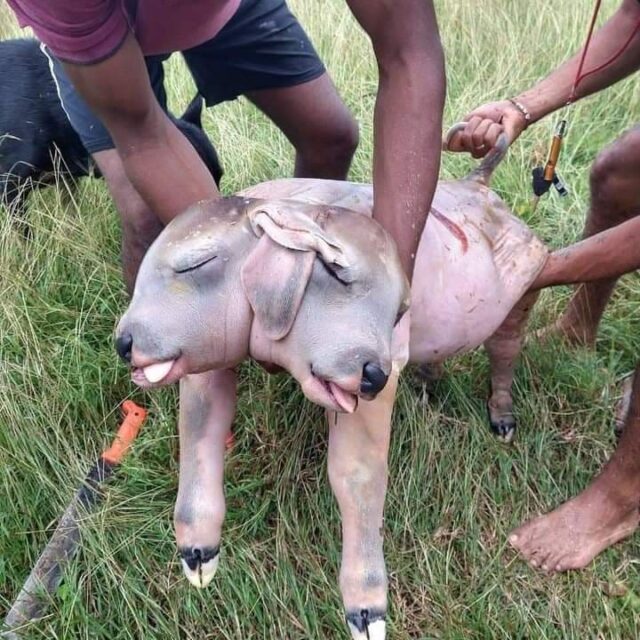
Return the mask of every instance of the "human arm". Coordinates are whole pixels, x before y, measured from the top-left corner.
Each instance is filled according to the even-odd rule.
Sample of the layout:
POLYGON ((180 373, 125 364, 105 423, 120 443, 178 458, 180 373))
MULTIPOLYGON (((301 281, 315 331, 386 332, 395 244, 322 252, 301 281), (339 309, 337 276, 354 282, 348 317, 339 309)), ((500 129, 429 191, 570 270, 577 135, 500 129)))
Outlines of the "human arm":
MULTIPOLYGON (((521 104, 531 116, 529 124, 522 113, 512 102, 505 100, 485 104, 473 111, 463 119, 469 123, 466 129, 452 138, 449 149, 453 151, 470 151, 474 157, 483 157, 493 145, 503 129, 512 143, 530 123, 536 122, 566 104, 569 99, 578 68, 582 51, 579 52, 532 87, 515 97, 515 101, 521 104)), ((640 21, 640 2, 636 0, 623 0, 619 8, 603 26, 595 32, 590 44, 583 69, 583 74, 595 69, 608 62, 623 47, 640 21)), ((640 31, 636 31, 628 46, 619 57, 580 82, 575 96, 578 100, 603 90, 640 68, 640 31)))
POLYGON ((191 204, 200 200, 219 197, 215 182, 193 148, 161 109, 152 91, 142 52, 130 33, 114 54, 97 64, 86 65, 63 63, 67 73, 77 91, 109 130, 124 165, 126 175, 150 208, 165 224, 191 204))
POLYGON ((635 217, 627 221, 574 244, 551 253, 543 269, 532 285, 531 289, 540 289, 551 286, 589 282, 606 278, 618 277, 640 268, 640 217, 635 217))
POLYGON ((442 114, 445 92, 444 61, 432 0, 347 0, 354 15, 371 39, 379 70, 379 84, 374 116, 374 158, 373 162, 374 218, 391 234, 398 246, 403 267, 408 276, 412 276, 416 251, 432 200, 438 176, 442 129, 442 114))

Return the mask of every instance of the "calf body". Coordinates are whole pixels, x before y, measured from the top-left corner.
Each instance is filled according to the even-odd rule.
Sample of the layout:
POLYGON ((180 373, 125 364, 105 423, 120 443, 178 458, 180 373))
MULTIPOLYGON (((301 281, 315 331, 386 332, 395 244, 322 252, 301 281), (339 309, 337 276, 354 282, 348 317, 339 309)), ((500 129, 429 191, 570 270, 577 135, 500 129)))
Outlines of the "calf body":
POLYGON ((492 421, 505 440, 512 436, 510 386, 522 328, 532 300, 522 297, 547 261, 547 249, 485 184, 487 174, 480 172, 465 180, 440 183, 420 245, 413 282, 411 314, 406 314, 408 288, 393 241, 370 217, 372 206, 371 185, 319 180, 281 180, 257 185, 235 197, 212 203, 200 203, 171 223, 151 248, 142 265, 130 307, 118 326, 118 351, 132 362, 134 381, 146 387, 181 381, 180 443, 181 475, 175 514, 176 535, 187 577, 196 585, 205 586, 215 573, 221 541, 224 500, 222 486, 225 432, 215 421, 218 390, 201 389, 196 372, 233 367, 246 357, 287 370, 297 379, 307 398, 327 408, 329 429, 329 479, 340 508, 343 525, 343 551, 339 580, 348 624, 354 638, 384 638, 387 584, 382 545, 382 524, 392 412, 398 375, 409 359, 417 363, 437 363, 487 342, 494 370, 490 406, 492 421))

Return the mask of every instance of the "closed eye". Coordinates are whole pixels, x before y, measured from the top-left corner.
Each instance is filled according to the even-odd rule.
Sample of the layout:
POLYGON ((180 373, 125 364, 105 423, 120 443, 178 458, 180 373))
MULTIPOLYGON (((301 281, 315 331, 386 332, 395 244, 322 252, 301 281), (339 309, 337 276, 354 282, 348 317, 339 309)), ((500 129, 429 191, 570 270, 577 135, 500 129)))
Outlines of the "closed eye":
POLYGON ((195 264, 180 268, 175 268, 175 273, 180 274, 187 273, 195 270, 216 259, 218 257, 215 255, 203 259, 195 264))

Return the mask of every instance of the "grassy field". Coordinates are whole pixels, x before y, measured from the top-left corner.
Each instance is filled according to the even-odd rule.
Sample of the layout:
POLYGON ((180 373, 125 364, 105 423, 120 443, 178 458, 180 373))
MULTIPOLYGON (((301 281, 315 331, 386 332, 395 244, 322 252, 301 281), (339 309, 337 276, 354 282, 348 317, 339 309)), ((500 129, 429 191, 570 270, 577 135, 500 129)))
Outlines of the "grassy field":
MULTIPOLYGON (((119 402, 130 396, 148 405, 151 415, 126 465, 108 491, 104 505, 83 521, 83 544, 46 619, 32 628, 27 638, 102 639, 194 638, 255 639, 346 638, 337 583, 340 542, 339 518, 325 472, 326 434, 320 410, 306 402, 291 380, 266 376, 252 364, 242 367, 235 450, 228 458, 226 481, 228 508, 221 569, 209 590, 197 592, 183 578, 174 543, 171 517, 177 486, 176 394, 173 389, 145 395, 134 389, 113 351, 112 331, 127 302, 119 267, 119 230, 116 214, 102 182, 86 179, 72 198, 53 188, 34 196, 30 207, 33 240, 25 244, 1 216, 0 239, 0 615, 9 606, 87 468, 115 430, 119 402)), ((429 396, 405 376, 395 414, 386 520, 386 554, 390 580, 390 638, 629 639, 640 637, 640 535, 608 551, 583 572, 547 578, 529 568, 505 546, 509 530, 525 519, 554 506, 582 489, 613 449, 612 412, 620 378, 631 370, 638 356, 640 280, 634 274, 623 279, 606 314, 595 352, 571 351, 557 344, 529 344, 518 372, 515 393, 520 429, 510 448, 496 443, 485 423, 488 363, 481 352, 448 363, 446 377, 429 396)), ((593 3, 510 0, 438 2, 439 21, 447 55, 448 96, 444 123, 450 124, 482 102, 522 91, 581 44, 593 3)), ((548 197, 533 215, 529 205, 529 170, 545 151, 553 120, 538 125, 524 135, 495 176, 494 186, 552 247, 579 237, 588 196, 588 168, 599 149, 640 118, 640 92, 635 78, 573 108, 561 171, 572 192, 568 198, 548 197)), ((342 95, 361 123, 362 142, 352 169, 353 180, 370 180, 373 106, 377 79, 371 49, 341 0, 291 3, 315 41, 342 95)), ((291 173, 292 152, 282 135, 243 99, 208 111, 204 125, 217 146, 226 170, 224 192, 291 173)), ((168 79, 171 105, 180 112, 194 90, 178 58, 171 61, 168 79)), ((532 321, 535 328, 556 317, 571 292, 562 288, 545 293, 532 321)), ((442 176, 459 176, 472 165, 468 157, 444 157, 442 176)), ((3 4, 2 36, 18 34, 3 4)), ((602 14, 609 15, 618 3, 605 0, 602 14)))

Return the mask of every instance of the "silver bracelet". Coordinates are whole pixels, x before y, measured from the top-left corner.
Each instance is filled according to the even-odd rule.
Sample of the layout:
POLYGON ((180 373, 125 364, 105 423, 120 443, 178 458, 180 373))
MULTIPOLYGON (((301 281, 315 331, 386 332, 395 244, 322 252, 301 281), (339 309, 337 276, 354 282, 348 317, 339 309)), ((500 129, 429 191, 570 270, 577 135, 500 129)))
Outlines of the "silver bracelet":
POLYGON ((526 107, 521 103, 514 99, 508 98, 507 100, 517 109, 518 109, 525 119, 527 125, 531 123, 532 118, 530 113, 526 107))

